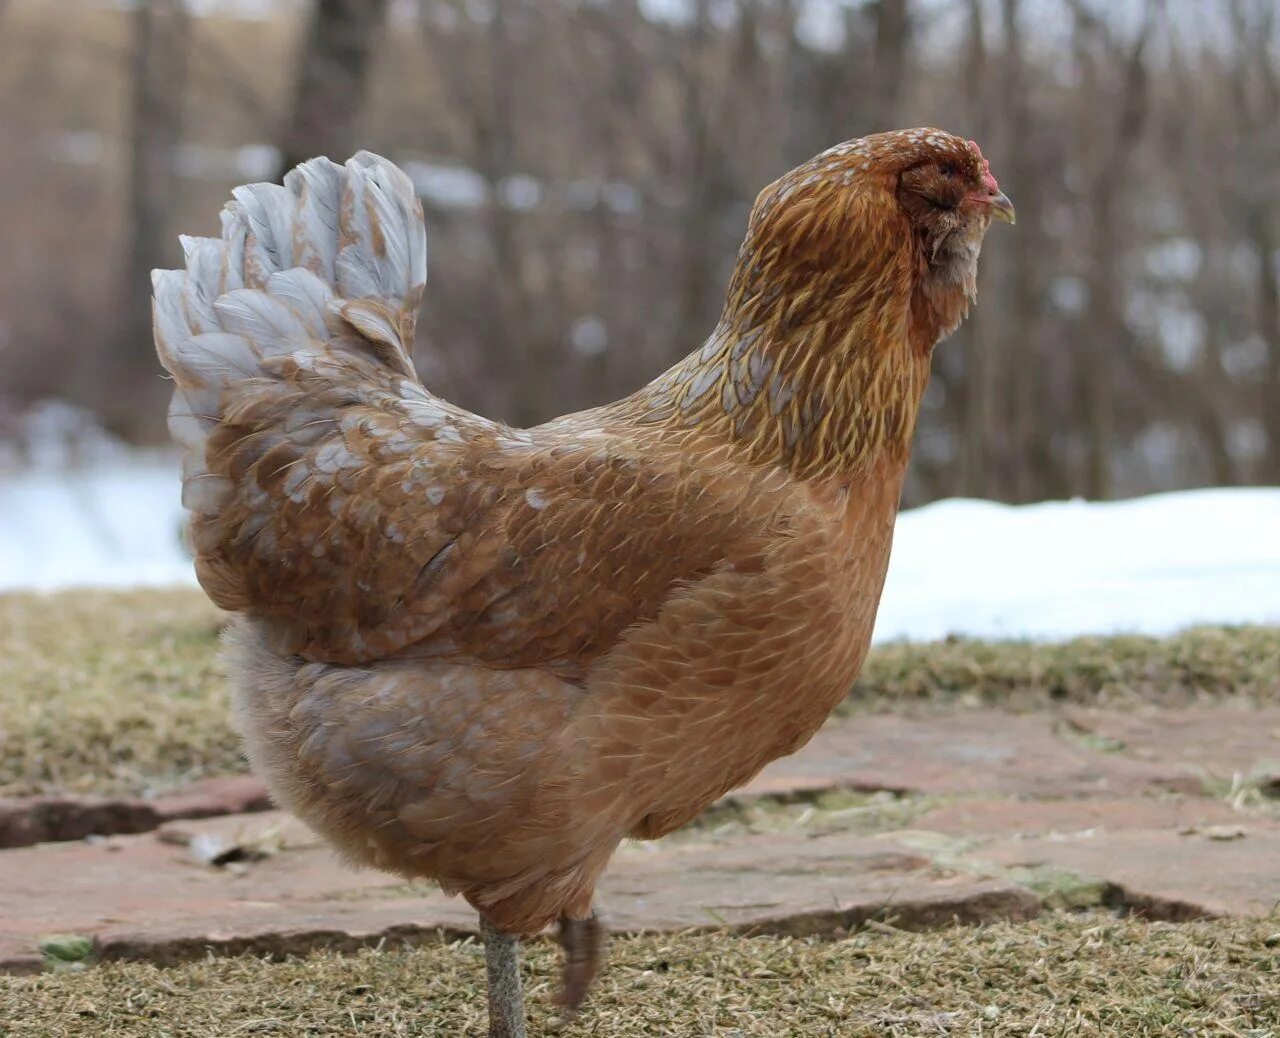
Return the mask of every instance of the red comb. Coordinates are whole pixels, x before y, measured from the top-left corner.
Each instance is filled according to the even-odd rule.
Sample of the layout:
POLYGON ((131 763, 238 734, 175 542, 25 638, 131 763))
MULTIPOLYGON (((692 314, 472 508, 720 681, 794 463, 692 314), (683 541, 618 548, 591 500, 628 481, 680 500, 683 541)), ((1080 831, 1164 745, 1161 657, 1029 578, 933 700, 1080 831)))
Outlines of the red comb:
POLYGON ((974 139, 966 142, 971 146, 981 162, 983 175, 982 179, 984 184, 993 192, 999 191, 998 184, 990 169, 989 161, 983 156, 980 148, 974 139))

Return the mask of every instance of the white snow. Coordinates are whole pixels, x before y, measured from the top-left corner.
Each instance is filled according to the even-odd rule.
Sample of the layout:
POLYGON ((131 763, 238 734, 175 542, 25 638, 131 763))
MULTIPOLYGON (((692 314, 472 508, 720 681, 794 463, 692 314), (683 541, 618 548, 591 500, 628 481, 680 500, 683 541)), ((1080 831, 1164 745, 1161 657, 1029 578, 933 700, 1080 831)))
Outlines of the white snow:
POLYGON ((116 587, 196 584, 191 559, 183 547, 178 459, 141 456, 75 468, 42 468, 0 473, 0 591, 19 589, 50 590, 73 586, 116 587))
MULTIPOLYGON (((956 634, 980 637, 1045 639, 1116 632, 1169 633, 1195 623, 1280 623, 1280 488, 1190 490, 1116 503, 1059 502, 1015 507, 970 500, 949 500, 902 513, 898 522, 893 557, 876 628, 876 640, 929 640, 956 634)), ((176 458, 152 455, 106 459, 90 467, 0 470, 0 589, 51 589, 75 586, 193 585, 192 565, 181 540, 182 515, 176 458)))
POLYGON ((973 500, 947 500, 901 514, 897 527, 893 557, 876 626, 876 640, 933 640, 953 633, 984 637, 1052 639, 1099 633, 1167 634, 1198 623, 1280 623, 1280 488, 1188 490, 1115 503, 1057 502, 1013 507, 973 500))

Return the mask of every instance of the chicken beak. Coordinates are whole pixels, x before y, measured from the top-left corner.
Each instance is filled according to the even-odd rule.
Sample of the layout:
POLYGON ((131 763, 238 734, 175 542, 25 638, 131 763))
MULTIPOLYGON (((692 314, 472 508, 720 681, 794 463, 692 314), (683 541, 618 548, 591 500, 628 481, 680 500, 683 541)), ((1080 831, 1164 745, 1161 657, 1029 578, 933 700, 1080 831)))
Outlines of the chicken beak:
POLYGON ((1011 225, 1016 224, 1016 216, 1014 207, 1011 201, 1003 192, 997 190, 983 201, 989 206, 993 219, 1004 221, 1011 225))

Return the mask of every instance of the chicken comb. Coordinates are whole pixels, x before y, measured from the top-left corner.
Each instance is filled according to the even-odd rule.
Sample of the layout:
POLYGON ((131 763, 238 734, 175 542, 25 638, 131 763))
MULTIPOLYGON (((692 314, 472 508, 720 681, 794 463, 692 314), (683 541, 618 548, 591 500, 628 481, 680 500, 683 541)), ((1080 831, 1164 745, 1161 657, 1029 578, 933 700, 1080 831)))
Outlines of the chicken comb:
POLYGON ((993 192, 998 192, 999 188, 995 177, 991 172, 989 162, 982 153, 980 148, 976 141, 971 139, 967 142, 974 151, 981 163, 982 171, 982 180, 984 185, 993 192))

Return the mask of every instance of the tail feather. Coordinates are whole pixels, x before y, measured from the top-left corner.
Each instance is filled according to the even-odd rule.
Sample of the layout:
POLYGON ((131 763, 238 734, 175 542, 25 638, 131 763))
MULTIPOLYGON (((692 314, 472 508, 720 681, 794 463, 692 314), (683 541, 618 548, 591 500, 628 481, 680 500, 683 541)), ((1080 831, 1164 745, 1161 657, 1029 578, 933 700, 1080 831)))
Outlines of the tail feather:
POLYGON ((183 300, 191 327, 204 331, 218 331, 218 324, 213 308, 216 299, 225 289, 221 288, 223 259, 225 252, 223 243, 217 239, 187 236, 183 235, 180 239, 184 251, 187 273, 184 279, 183 300))
MULTIPOLYGON (((297 348, 314 348, 319 345, 316 329, 284 299, 265 290, 244 288, 228 292, 217 299, 213 307, 219 329, 235 337, 242 337, 244 344, 258 360, 297 348)), ((323 323, 319 329, 323 335, 323 323)))
POLYGON ((331 286, 309 269, 299 267, 288 271, 277 272, 268 279, 267 291, 271 296, 284 302, 303 321, 314 338, 321 341, 327 333, 325 318, 333 297, 331 286))
POLYGON ((153 272, 154 335, 159 358, 177 384, 169 415, 169 431, 184 452, 184 503, 197 514, 214 515, 226 499, 226 479, 209 474, 204 458, 205 444, 246 386, 263 393, 279 377, 272 359, 291 354, 355 354, 416 382, 411 355, 416 314, 426 277, 426 242, 421 209, 409 179, 388 160, 363 151, 341 166, 321 157, 302 164, 285 176, 284 185, 256 184, 238 187, 221 215, 221 238, 184 237, 185 270, 153 272))
POLYGON ((264 289, 271 273, 294 268, 294 231, 297 198, 286 187, 268 183, 258 183, 238 187, 231 192, 247 225, 247 241, 245 259, 245 287, 264 289))
POLYGON ((341 234, 340 217, 346 169, 326 159, 316 159, 299 166, 285 175, 284 184, 298 199, 298 233, 294 242, 299 265, 306 267, 328 284, 335 284, 334 266, 341 234))
POLYGON ((219 294, 245 287, 244 278, 244 256, 248 230, 247 221, 237 212, 235 203, 228 203, 221 212, 220 217, 223 250, 222 263, 219 280, 219 294))
POLYGON ((368 152, 359 152, 347 165, 351 172, 349 192, 344 192, 340 208, 341 245, 335 261, 335 272, 340 294, 349 299, 372 298, 406 298, 426 278, 426 242, 421 230, 421 213, 411 183, 401 171, 368 152))

